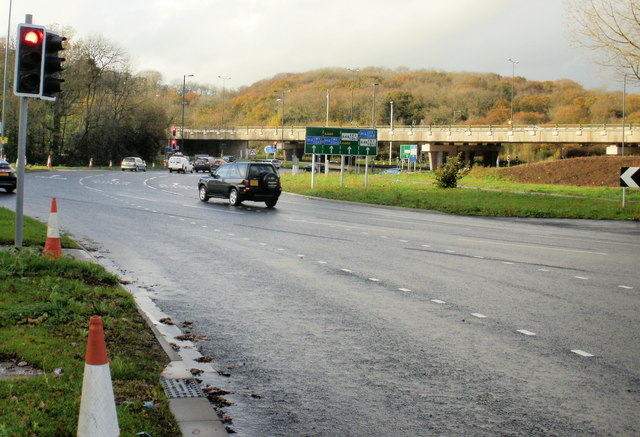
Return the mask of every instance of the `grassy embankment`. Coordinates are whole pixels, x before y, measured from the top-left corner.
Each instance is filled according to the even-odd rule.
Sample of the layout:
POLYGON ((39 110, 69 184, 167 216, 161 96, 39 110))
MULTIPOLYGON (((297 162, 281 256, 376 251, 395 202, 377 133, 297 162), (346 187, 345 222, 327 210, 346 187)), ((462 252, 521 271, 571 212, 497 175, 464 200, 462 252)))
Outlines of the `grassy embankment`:
POLYGON ((293 176, 289 174, 281 176, 284 190, 289 192, 326 198, 438 211, 450 214, 516 217, 563 218, 640 220, 640 189, 627 189, 627 205, 623 209, 621 205, 621 189, 610 187, 585 187, 539 184, 521 184, 479 168, 459 182, 460 187, 453 189, 441 189, 433 185, 433 173, 425 173, 390 175, 369 175, 369 186, 364 188, 364 175, 345 175, 344 187, 340 187, 340 177, 338 173, 316 175, 314 189, 310 188, 311 175, 307 172, 293 176))
MULTIPOLYGON (((18 363, 25 362, 43 372, 38 375, 0 378, 0 436, 75 436, 78 420, 89 319, 98 314, 103 320, 120 427, 122 436, 145 432, 155 437, 179 435, 178 426, 168 408, 168 402, 157 378, 169 360, 145 322, 137 312, 132 296, 119 285, 119 279, 97 265, 68 258, 53 260, 39 256, 46 237, 46 225, 25 217, 24 241, 35 247, 19 250, 0 250, 0 361, 9 374, 18 363)), ((0 207, 0 243, 13 244, 13 212, 0 207)), ((63 245, 74 246, 71 240, 63 238, 63 245)))

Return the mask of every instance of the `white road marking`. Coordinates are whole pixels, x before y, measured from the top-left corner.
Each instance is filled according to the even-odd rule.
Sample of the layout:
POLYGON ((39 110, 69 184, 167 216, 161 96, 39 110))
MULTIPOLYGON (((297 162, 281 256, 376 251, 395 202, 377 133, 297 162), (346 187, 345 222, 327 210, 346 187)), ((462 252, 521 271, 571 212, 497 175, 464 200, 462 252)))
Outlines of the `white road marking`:
POLYGON ((424 244, 421 246, 427 248, 431 247, 431 246, 424 244))
POLYGON ((408 292, 412 291, 411 290, 406 288, 398 288, 399 291, 408 292))
POLYGON ((439 304, 444 304, 447 302, 437 299, 431 299, 432 302, 439 304))
POLYGON ((619 285, 619 288, 628 289, 633 289, 633 287, 623 285, 619 285))
POLYGON ((585 357, 592 357, 595 356, 587 352, 580 350, 572 350, 570 351, 578 355, 585 357))
POLYGON ((574 278, 583 280, 587 280, 590 278, 586 277, 578 276, 574 276, 574 278))
POLYGON ((381 280, 377 278, 368 278, 370 281, 375 282, 380 282, 381 280))
POLYGON ((557 248, 542 246, 521 244, 517 244, 496 242, 491 240, 479 239, 471 239, 459 238, 458 241, 467 241, 486 244, 500 245, 504 246, 519 247, 531 249, 535 249, 555 251, 569 252, 576 253, 582 253, 606 256, 608 255, 608 253, 588 251, 571 249, 557 248))
POLYGON ((477 255, 475 256, 474 257, 474 258, 483 259, 485 258, 483 256, 479 256, 477 255))
POLYGON ((544 272, 548 272, 551 270, 539 268, 538 271, 544 272))
POLYGON ((327 262, 325 261, 321 261, 323 260, 317 262, 320 264, 327 264, 327 262))
POLYGON ((408 243, 408 240, 404 240, 402 239, 400 240, 399 241, 399 242, 406 243, 408 243))
POLYGON ((472 316, 479 318, 487 318, 487 316, 480 313, 471 313, 472 316))
POLYGON ((524 335, 529 336, 536 336, 536 334, 530 331, 522 329, 516 331, 524 335))
POLYGON ((445 252, 450 253, 457 253, 455 251, 451 250, 445 250, 445 252))
POLYGON ((348 273, 352 273, 352 270, 346 269, 341 269, 341 271, 348 273))
POLYGON ((259 243, 261 246, 265 246, 268 244, 266 243, 263 242, 259 243))
POLYGON ((512 265, 513 265, 516 263, 504 261, 503 260, 503 264, 512 265))

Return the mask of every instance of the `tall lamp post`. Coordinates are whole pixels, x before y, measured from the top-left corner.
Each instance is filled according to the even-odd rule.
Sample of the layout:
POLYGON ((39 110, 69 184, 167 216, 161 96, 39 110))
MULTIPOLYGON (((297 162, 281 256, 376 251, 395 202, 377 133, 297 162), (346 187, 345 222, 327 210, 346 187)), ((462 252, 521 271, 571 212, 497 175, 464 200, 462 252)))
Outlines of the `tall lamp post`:
POLYGON ((375 129, 376 125, 375 117, 376 107, 376 90, 379 85, 378 83, 374 83, 373 86, 373 93, 372 112, 372 120, 371 125, 372 123, 372 128, 375 129))
MULTIPOLYGON (((351 90, 351 109, 350 120, 353 125, 354 117, 354 89, 352 85, 351 90)), ((355 69, 349 68, 348 67, 348 71, 354 72, 356 77, 360 70, 356 68, 355 69)))
POLYGON ((512 58, 508 58, 507 60, 512 63, 512 76, 511 97, 511 104, 510 117, 509 124, 513 126, 513 113, 514 93, 515 71, 515 65, 519 63, 519 61, 517 60, 513 60, 512 58))
MULTIPOLYGON (((285 109, 284 102, 284 98, 285 92, 289 92, 288 91, 282 90, 275 90, 272 92, 276 93, 280 93, 281 97, 277 100, 281 102, 281 146, 283 149, 283 154, 284 152, 284 126, 285 118, 284 107, 285 109)), ((276 158, 277 151, 277 147, 274 153, 274 158, 276 158)))
POLYGON ((182 110, 181 129, 180 142, 181 152, 185 153, 184 152, 184 122, 185 104, 186 106, 185 97, 185 93, 186 77, 192 77, 195 75, 191 74, 187 74, 189 75, 183 75, 182 99, 182 110))
POLYGON ((224 119, 225 99, 225 81, 230 79, 232 78, 228 77, 218 76, 218 78, 222 79, 223 83, 222 94, 222 106, 221 125, 221 129, 224 129, 224 119))
MULTIPOLYGON (((391 134, 393 134, 393 130, 394 112, 394 102, 390 100, 390 126, 391 134)), ((391 165, 392 145, 392 141, 390 141, 389 144, 389 165, 391 165)))

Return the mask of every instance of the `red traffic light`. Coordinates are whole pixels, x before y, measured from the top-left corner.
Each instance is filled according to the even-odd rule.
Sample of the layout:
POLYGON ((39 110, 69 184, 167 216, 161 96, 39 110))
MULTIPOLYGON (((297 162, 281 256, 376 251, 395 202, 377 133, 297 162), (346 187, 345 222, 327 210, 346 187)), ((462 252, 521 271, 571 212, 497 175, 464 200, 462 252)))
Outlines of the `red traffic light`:
POLYGON ((26 43, 33 45, 38 45, 42 43, 43 37, 43 32, 39 30, 29 30, 23 34, 23 41, 26 43))

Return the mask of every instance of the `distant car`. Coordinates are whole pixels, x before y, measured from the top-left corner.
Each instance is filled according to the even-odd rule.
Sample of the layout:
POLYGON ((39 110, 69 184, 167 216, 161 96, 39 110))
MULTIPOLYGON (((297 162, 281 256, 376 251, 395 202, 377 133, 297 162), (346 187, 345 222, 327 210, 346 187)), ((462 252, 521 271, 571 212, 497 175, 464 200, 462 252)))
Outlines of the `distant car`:
POLYGON ((236 158, 233 156, 229 155, 221 157, 223 158, 221 159, 226 162, 232 162, 236 161, 236 158))
POLYGON ((276 169, 279 169, 281 166, 281 161, 278 159, 264 159, 263 162, 265 162, 273 164, 276 169))
POLYGON ((122 171, 128 170, 133 171, 141 171, 146 172, 147 165, 145 161, 138 157, 127 157, 122 159, 121 166, 122 171))
POLYGON ((0 159, 0 187, 5 189, 6 192, 11 193, 16 190, 17 184, 17 178, 15 169, 4 159, 0 159))
POLYGON ((193 163, 193 169, 195 172, 204 171, 202 172, 211 171, 213 158, 209 157, 197 157, 193 163))
POLYGON ((226 164, 227 162, 221 159, 213 159, 211 163, 211 169, 209 170, 213 171, 215 170, 220 166, 226 164))
POLYGON ((263 201, 269 209, 275 206, 282 191, 278 173, 272 163, 241 162, 233 162, 221 166, 210 175, 202 177, 198 183, 199 199, 206 203, 211 197, 228 198, 231 205, 235 206, 246 200, 251 201, 263 201))
POLYGON ((174 155, 169 158, 168 166, 170 174, 174 171, 178 172, 187 173, 188 172, 193 173, 193 166, 187 157, 183 155, 174 155))
MULTIPOLYGON (((323 163, 315 163, 315 173, 321 173, 325 171, 325 164, 323 163)), ((311 172, 312 166, 311 164, 304 166, 303 169, 304 171, 311 172)))

